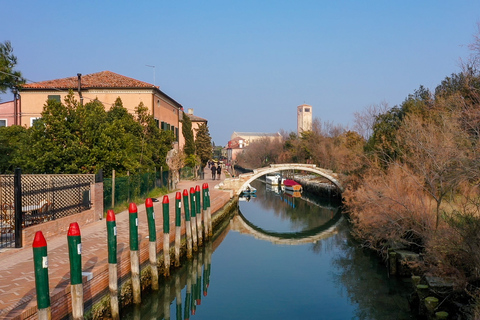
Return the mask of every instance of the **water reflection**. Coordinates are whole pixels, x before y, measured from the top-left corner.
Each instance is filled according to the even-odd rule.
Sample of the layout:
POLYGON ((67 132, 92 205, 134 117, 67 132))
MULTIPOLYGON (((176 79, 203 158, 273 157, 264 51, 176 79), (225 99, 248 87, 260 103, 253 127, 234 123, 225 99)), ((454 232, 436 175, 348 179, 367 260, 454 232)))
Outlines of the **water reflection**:
POLYGON ((376 258, 365 253, 350 239, 348 226, 339 208, 334 205, 305 197, 295 197, 295 210, 283 200, 283 194, 256 187, 258 196, 240 204, 240 209, 226 226, 224 230, 179 269, 174 271, 169 279, 161 279, 160 291, 142 295, 142 309, 132 308, 122 315, 122 319, 296 319, 410 319, 405 294, 410 289, 401 286, 396 280, 388 279, 386 269, 376 258), (265 237, 276 237, 275 241, 260 241, 250 235, 251 229, 265 237), (296 246, 276 245, 282 241, 299 242, 304 240, 309 244, 296 246), (292 228, 275 226, 274 219, 286 221, 292 228), (215 251, 215 270, 211 289, 212 255, 215 251), (326 230, 332 230, 328 237, 314 238, 326 230), (265 210, 265 206, 278 210, 265 210), (292 211, 300 209, 300 213, 292 211))
POLYGON ((213 251, 213 245, 210 241, 202 250, 195 254, 193 259, 186 261, 183 267, 175 271, 174 275, 167 279, 162 278, 159 284, 159 290, 142 297, 142 303, 141 307, 137 307, 133 306, 127 309, 121 318, 130 319, 171 319, 172 311, 171 305, 175 303, 174 315, 176 320, 189 319, 196 314, 197 309, 201 308, 202 296, 207 297, 210 282, 211 262, 211 258, 213 251))

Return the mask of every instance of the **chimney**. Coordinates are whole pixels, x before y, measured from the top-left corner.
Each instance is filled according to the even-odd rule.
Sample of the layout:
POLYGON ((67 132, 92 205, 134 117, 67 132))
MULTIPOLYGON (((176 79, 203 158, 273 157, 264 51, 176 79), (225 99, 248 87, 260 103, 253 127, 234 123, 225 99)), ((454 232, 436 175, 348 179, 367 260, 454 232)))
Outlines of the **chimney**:
POLYGON ((192 108, 188 108, 187 111, 188 114, 193 115, 194 113, 194 109, 192 108))
POLYGON ((77 73, 78 81, 78 92, 80 99, 80 104, 83 105, 83 99, 81 91, 81 78, 82 74, 81 73, 77 73))

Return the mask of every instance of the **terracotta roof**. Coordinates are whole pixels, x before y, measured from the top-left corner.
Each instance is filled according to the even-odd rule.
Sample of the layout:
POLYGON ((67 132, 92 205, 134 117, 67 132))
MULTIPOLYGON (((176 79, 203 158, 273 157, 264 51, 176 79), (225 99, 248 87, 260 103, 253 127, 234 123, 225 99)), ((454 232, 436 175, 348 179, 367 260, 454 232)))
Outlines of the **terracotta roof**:
MULTIPOLYGON (((103 71, 97 73, 82 75, 81 80, 81 89, 98 88, 160 88, 151 84, 114 73, 110 71, 103 71)), ((52 80, 50 80, 22 85, 22 89, 47 89, 51 88, 64 89, 74 89, 78 88, 78 76, 52 80)))
POLYGON ((203 118, 199 117, 195 115, 186 113, 186 114, 190 119, 193 122, 207 122, 207 120, 203 118))

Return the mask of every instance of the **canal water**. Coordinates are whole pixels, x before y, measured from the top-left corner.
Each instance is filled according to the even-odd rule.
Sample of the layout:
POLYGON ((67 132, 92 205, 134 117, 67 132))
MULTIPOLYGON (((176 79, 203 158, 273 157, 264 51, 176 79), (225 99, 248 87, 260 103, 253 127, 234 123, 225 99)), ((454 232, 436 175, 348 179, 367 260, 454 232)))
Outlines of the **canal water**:
POLYGON ((252 184, 257 190, 256 196, 240 201, 238 211, 220 235, 167 280, 161 282, 159 291, 143 295, 141 307, 127 309, 121 319, 379 319, 415 319, 410 312, 407 298, 411 291, 411 284, 395 278, 389 280, 386 268, 377 257, 362 249, 349 237, 349 228, 338 205, 304 194, 291 195, 268 187, 261 181, 256 181, 252 184))

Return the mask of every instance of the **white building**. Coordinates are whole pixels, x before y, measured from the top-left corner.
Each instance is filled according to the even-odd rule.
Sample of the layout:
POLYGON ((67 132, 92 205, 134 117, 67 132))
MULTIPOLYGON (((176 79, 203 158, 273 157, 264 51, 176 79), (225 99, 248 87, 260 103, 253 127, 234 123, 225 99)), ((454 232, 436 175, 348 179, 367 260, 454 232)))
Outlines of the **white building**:
POLYGON ((297 107, 297 135, 300 136, 303 131, 311 131, 312 129, 312 107, 309 105, 304 104, 297 107))

